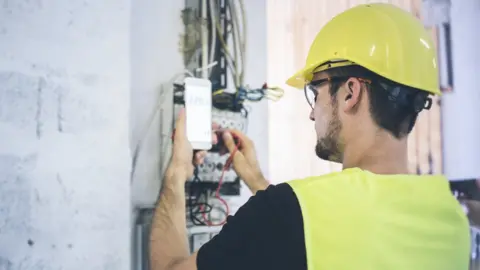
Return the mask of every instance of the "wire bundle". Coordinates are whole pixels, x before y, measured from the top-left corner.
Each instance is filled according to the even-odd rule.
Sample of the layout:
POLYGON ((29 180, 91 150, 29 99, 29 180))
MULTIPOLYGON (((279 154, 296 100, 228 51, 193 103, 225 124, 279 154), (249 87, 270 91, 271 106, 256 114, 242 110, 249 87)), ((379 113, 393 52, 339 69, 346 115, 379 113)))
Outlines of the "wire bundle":
POLYGON ((189 208, 190 218, 191 222, 195 225, 221 226, 225 224, 230 211, 229 206, 226 200, 221 196, 220 191, 222 186, 225 173, 231 166, 233 161, 234 156, 238 150, 241 144, 240 139, 233 134, 236 144, 235 148, 230 155, 222 169, 222 171, 217 187, 215 191, 214 197, 223 204, 225 217, 221 222, 216 223, 212 221, 209 215, 213 208, 211 204, 207 203, 210 196, 208 189, 202 190, 203 189, 192 188, 194 184, 200 182, 198 175, 198 166, 195 167, 194 176, 193 180, 190 184, 192 185, 189 190, 189 195, 187 203, 187 207, 189 208), (202 219, 198 218, 201 214, 202 219))
POLYGON ((189 193, 187 200, 187 206, 189 210, 189 217, 192 223, 197 226, 203 226, 208 225, 203 217, 211 212, 213 208, 208 202, 208 199, 210 196, 208 189, 203 190, 198 188, 194 188, 195 183, 200 183, 201 181, 198 175, 198 166, 195 166, 194 177, 190 183, 189 193))
POLYGON ((187 202, 187 207, 189 210, 189 218, 193 225, 200 226, 220 226, 226 223, 226 219, 229 214, 229 206, 225 199, 221 198, 220 191, 223 181, 223 177, 226 170, 230 165, 231 161, 225 165, 216 190, 214 194, 211 194, 211 190, 207 188, 203 189, 196 185, 201 182, 200 178, 198 176, 198 167, 195 168, 194 177, 190 183, 190 185, 187 202), (212 195, 224 205, 224 209, 219 209, 215 208, 215 210, 218 210, 224 213, 224 217, 221 221, 216 223, 211 220, 210 214, 214 208, 212 204, 209 203, 209 199, 212 195))
MULTIPOLYGON (((249 115, 244 103, 248 101, 255 102, 265 98, 276 101, 283 96, 283 89, 276 87, 270 87, 266 84, 259 88, 251 88, 245 85, 244 79, 246 62, 246 45, 247 29, 244 4, 242 0, 202 0, 200 10, 202 14, 199 21, 194 14, 185 11, 184 18, 188 38, 185 43, 189 45, 184 48, 185 56, 185 66, 195 75, 211 79, 214 90, 212 100, 213 106, 218 109, 242 113, 245 118, 249 115), (234 91, 230 92, 225 90, 230 79, 233 79, 234 91), (210 27, 209 34, 205 29, 210 27)), ((228 159, 223 169, 214 194, 211 186, 207 188, 198 176, 198 168, 196 168, 194 178, 187 183, 188 189, 187 207, 189 212, 189 218, 194 225, 201 226, 219 226, 224 224, 229 213, 229 204, 219 195, 222 185, 225 172, 229 167, 236 150, 235 150, 228 159), (225 213, 225 219, 218 223, 211 220, 212 209, 218 210, 208 200, 217 200, 224 205, 219 210, 225 213)), ((174 84, 174 104, 184 104, 184 84, 174 84)))
MULTIPOLYGON (((238 88, 235 94, 235 98, 236 102, 251 101, 259 101, 265 98, 275 101, 277 101, 284 95, 284 90, 279 87, 269 87, 266 83, 260 88, 252 89, 248 87, 242 87, 238 88)), ((215 96, 224 94, 226 92, 223 90, 218 90, 213 93, 214 99, 215 96)))
MULTIPOLYGON (((222 35, 222 31, 220 23, 216 20, 217 16, 212 16, 212 23, 216 28, 219 40, 227 59, 227 65, 231 72, 235 86, 237 89, 244 84, 244 75, 246 59, 246 39, 247 35, 246 18, 244 4, 242 0, 233 1, 225 1, 226 7, 230 15, 229 28, 228 30, 232 37, 232 44, 233 50, 229 49, 228 45, 222 35)), ((210 5, 215 4, 217 0, 209 0, 210 5)), ((211 6, 214 12, 215 8, 211 6)))
POLYGON ((253 89, 246 87, 242 87, 238 88, 236 92, 232 93, 228 92, 223 89, 218 90, 213 93, 213 105, 218 109, 223 110, 227 110, 235 112, 242 112, 246 118, 248 115, 246 108, 245 110, 244 102, 247 101, 256 102, 266 98, 274 101, 278 101, 284 94, 284 90, 278 87, 270 87, 265 84, 260 88, 253 89))
POLYGON ((232 44, 233 50, 229 48, 226 38, 226 34, 222 28, 220 0, 201 0, 209 2, 203 6, 208 8, 210 21, 202 21, 202 18, 197 18, 192 9, 185 9, 182 15, 186 30, 183 42, 183 50, 185 57, 185 66, 193 71, 197 76, 200 71, 207 69, 209 77, 212 73, 212 69, 216 64, 215 59, 217 51, 217 40, 219 41, 220 49, 225 53, 227 65, 233 77, 235 85, 238 86, 243 84, 244 74, 247 29, 245 11, 243 0, 224 0, 224 7, 228 13, 227 29, 232 38, 232 44), (208 57, 205 59, 209 62, 198 68, 192 68, 198 66, 197 61, 202 53, 202 46, 200 38, 202 34, 202 25, 206 24, 210 26, 210 42, 208 50, 208 57))

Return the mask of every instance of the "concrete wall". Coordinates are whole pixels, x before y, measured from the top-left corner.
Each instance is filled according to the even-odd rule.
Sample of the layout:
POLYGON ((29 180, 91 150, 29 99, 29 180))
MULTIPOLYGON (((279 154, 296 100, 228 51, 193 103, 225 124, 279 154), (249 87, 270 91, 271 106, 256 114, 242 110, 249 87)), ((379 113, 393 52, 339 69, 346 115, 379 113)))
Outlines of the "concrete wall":
MULTIPOLYGON (((0 143, 0 269, 130 269, 131 217, 131 205, 147 205, 156 199, 160 183, 158 166, 160 162, 158 119, 154 119, 153 128, 144 134, 148 118, 155 108, 160 86, 182 70, 182 58, 177 45, 183 28, 180 17, 183 1, 168 1, 164 3, 152 0, 138 1, 73 1, 68 2, 4 1, 0 11, 0 134, 3 139, 0 143), (132 186, 130 176, 131 154, 141 139, 143 141, 132 186)), ((248 11, 248 46, 246 82, 254 87, 265 83, 266 67, 266 44, 265 1, 246 0, 245 4, 248 11)), ((267 102, 252 104, 248 133, 256 142, 261 165, 267 174, 267 102)), ((247 199, 249 194, 244 187, 239 203, 247 199)))
POLYGON ((0 269, 130 269, 130 169, 129 128, 130 76, 129 55, 130 1, 126 0, 72 1, 2 1, 0 5, 0 253, 0 269))

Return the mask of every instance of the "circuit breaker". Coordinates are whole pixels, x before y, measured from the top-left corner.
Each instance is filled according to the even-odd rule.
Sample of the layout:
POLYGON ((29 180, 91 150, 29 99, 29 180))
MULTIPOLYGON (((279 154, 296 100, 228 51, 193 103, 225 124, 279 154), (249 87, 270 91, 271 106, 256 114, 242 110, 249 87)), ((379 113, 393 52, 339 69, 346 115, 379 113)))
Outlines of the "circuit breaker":
MULTIPOLYGON (((199 165, 197 178, 206 186, 210 186, 214 190, 220 179, 222 180, 222 185, 220 193, 224 195, 239 195, 240 191, 240 180, 232 168, 230 167, 225 168, 227 161, 230 157, 229 154, 224 154, 216 152, 209 152, 207 155, 203 164, 199 165)), ((218 124, 221 129, 235 129, 246 132, 248 122, 246 117, 241 113, 232 112, 213 109, 212 114, 212 121, 218 124)))

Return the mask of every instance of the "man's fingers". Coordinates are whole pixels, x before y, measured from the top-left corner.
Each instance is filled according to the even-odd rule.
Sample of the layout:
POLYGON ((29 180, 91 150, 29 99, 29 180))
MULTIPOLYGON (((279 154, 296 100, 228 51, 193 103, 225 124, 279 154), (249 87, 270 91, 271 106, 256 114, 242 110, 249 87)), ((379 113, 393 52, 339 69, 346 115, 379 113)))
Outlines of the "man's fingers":
POLYGON ((240 140, 240 144, 242 145, 242 148, 250 148, 252 145, 252 143, 250 139, 242 132, 238 130, 234 129, 233 130, 229 130, 229 132, 235 136, 240 140))
POLYGON ((175 126, 175 138, 182 138, 186 136, 186 119, 185 108, 182 108, 177 118, 175 126))
POLYGON ((224 143, 229 152, 232 153, 237 147, 237 145, 236 145, 233 137, 230 131, 224 131, 222 136, 223 136, 224 143))
POLYGON ((194 164, 197 165, 198 165, 203 163, 205 158, 207 154, 207 152, 205 151, 199 151, 195 153, 194 160, 194 164))
POLYGON ((240 170, 244 167, 246 163, 244 155, 237 148, 234 138, 230 132, 228 131, 224 131, 223 136, 224 143, 228 151, 231 155, 230 159, 231 158, 233 162, 233 166, 235 170, 240 170))
POLYGON ((195 153, 195 157, 198 158, 204 158, 206 156, 207 152, 205 151, 199 151, 195 153))
POLYGON ((218 143, 218 138, 216 132, 212 132, 212 144, 214 145, 218 143))

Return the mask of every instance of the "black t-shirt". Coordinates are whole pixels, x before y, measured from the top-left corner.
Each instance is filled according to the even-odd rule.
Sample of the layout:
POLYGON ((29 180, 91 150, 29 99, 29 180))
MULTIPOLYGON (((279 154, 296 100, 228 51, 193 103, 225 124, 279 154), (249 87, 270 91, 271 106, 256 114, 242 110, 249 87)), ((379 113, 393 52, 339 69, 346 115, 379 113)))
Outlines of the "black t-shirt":
POLYGON ((197 256, 197 270, 221 270, 234 269, 265 270, 270 269, 307 270, 307 265, 302 213, 297 197, 290 185, 284 183, 274 186, 270 186, 264 191, 258 191, 255 196, 251 197, 247 203, 240 208, 234 216, 230 216, 219 234, 199 249, 197 256))

